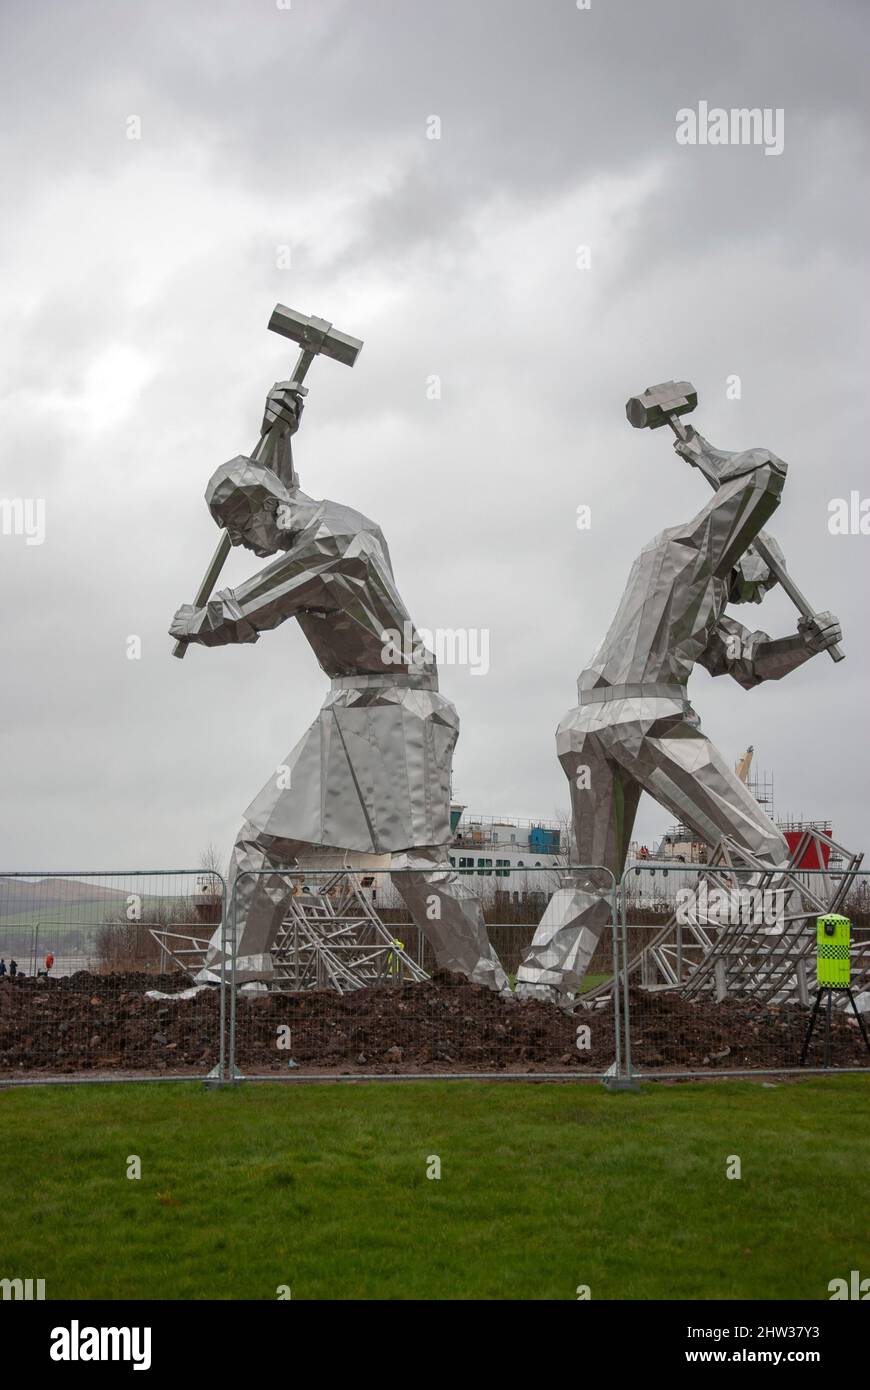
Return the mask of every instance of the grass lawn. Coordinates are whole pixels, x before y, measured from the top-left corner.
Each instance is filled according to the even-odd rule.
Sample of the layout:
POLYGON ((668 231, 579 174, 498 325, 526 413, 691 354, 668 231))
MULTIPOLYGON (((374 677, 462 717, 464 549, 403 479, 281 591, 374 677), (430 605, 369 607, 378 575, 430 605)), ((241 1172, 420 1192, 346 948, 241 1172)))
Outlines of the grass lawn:
POLYGON ((856 1269, 870 1276, 868 1141, 870 1137, 870 1077, 842 1076, 767 1087, 752 1081, 646 1086, 639 1095, 606 1093, 598 1084, 400 1083, 332 1086, 261 1084, 210 1092, 195 1083, 0 1090, 0 1277, 45 1277, 47 1298, 275 1298, 278 1285, 290 1285, 293 1299, 406 1298, 574 1299, 581 1283, 601 1298, 828 1298, 828 1281, 856 1269), (426 1179, 427 1156, 441 1157, 441 1181, 426 1179), (742 1179, 725 1178, 728 1155, 742 1159, 742 1179), (125 1177, 130 1154, 142 1159, 141 1180, 125 1177))
POLYGON ((579 992, 584 993, 598 986, 611 978, 609 973, 598 974, 588 973, 584 977, 579 992))

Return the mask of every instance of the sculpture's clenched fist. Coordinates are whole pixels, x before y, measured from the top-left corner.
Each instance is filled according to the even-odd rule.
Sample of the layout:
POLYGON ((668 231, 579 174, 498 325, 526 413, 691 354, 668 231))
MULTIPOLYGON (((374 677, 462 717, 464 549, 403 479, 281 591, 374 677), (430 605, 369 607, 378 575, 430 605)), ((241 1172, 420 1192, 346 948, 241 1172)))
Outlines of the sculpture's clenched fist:
POLYGON ((798 623, 798 630, 808 649, 814 654, 821 652, 839 643, 842 637, 842 629, 838 619, 831 611, 824 611, 815 615, 812 619, 801 618, 798 623))
POLYGON ((297 432, 304 403, 305 388, 293 386, 290 381, 275 383, 267 395, 261 431, 264 435, 277 421, 288 427, 291 434, 297 432))

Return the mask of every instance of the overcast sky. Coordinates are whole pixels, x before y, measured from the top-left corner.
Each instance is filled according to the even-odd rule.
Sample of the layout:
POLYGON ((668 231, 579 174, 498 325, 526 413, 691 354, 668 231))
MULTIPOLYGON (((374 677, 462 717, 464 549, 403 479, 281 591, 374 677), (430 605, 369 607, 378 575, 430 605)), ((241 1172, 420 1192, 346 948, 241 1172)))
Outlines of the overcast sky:
MULTIPOLYGON (((453 792, 477 812, 548 817, 569 803, 553 731, 575 699, 575 680, 608 626, 636 552, 656 531, 689 517, 707 500, 706 483, 672 453, 669 431, 634 432, 624 419, 625 398, 657 380, 690 377, 700 391, 695 423, 720 448, 770 447, 791 465, 773 530, 812 602, 841 615, 847 661, 818 657, 787 680, 750 691, 698 671, 690 690, 705 729, 732 762, 750 742, 775 780, 777 812, 829 817, 849 848, 867 845, 868 536, 829 534, 830 499, 870 493, 867 459, 867 5, 859 1, 590 0, 439 0, 144 0, 4 1, 0 17, 2 191, 1 498, 45 499, 45 543, 2 534, 2 869, 194 867, 209 840, 227 854, 245 807, 315 717, 328 683, 292 622, 246 647, 192 650, 177 663, 166 630, 177 606, 191 600, 217 539, 202 493, 215 467, 256 442, 266 389, 289 370, 292 346, 265 329, 276 300, 326 318, 366 343, 355 369, 318 360, 295 456, 305 490, 355 506, 384 527, 401 592, 418 627, 486 629, 491 651, 486 675, 446 665, 440 683, 462 717, 453 792), (782 109, 784 147, 678 145, 676 112, 708 106, 782 109), (592 507, 591 529, 576 528, 579 505, 592 507), (742 399, 726 397, 729 375, 740 376, 742 399), (141 659, 128 659, 129 637, 141 638, 141 659)), ((795 630, 792 606, 775 593, 748 620, 777 636, 795 630)), ((637 834, 651 840, 670 818, 645 797, 637 834)), ((234 551, 225 578, 237 583, 260 562, 234 551)))

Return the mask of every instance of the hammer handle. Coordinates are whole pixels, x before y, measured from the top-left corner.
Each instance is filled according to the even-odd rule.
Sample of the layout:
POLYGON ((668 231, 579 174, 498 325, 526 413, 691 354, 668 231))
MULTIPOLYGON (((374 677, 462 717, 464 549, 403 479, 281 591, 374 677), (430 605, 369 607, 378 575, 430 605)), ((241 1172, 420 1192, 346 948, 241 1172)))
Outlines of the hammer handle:
MULTIPOLYGON (((213 591, 231 549, 231 542, 227 531, 223 530, 215 551, 194 599, 194 607, 202 607, 207 602, 213 591)), ((185 639, 178 639, 172 649, 172 655, 180 660, 184 658, 189 644, 185 639)), ((255 459, 259 458, 264 451, 266 443, 270 436, 271 431, 261 436, 251 456, 255 459)))
POLYGON ((291 379, 291 384, 295 386, 301 385, 315 357, 315 352, 306 349, 302 349, 295 365, 291 379))
MULTIPOLYGON (((784 591, 792 601, 801 614, 808 619, 816 618, 815 611, 788 572, 771 553, 762 539, 756 538, 753 543, 755 549, 773 573, 784 591)), ((844 659, 845 653, 837 644, 825 649, 835 663, 844 659)))
MULTIPOLYGON (((770 551, 761 538, 757 537, 752 543, 757 552, 776 578, 783 590, 791 600, 802 616, 810 620, 816 618, 816 612, 792 578, 786 569, 770 551)), ((668 421, 675 435, 681 440, 685 440, 687 436, 685 428, 677 416, 669 415, 668 421)), ((844 660, 845 654, 839 645, 834 645, 825 649, 835 663, 844 660)), ((704 475, 716 490, 716 485, 706 473, 704 475)))

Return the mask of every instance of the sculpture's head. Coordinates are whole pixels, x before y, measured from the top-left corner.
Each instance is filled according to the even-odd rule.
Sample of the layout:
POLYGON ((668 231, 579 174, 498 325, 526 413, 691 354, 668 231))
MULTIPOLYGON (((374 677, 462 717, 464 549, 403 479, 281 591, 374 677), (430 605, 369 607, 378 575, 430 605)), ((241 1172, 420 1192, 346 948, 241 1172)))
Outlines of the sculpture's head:
POLYGON ((233 545, 243 545, 261 557, 269 556, 288 546, 289 536, 278 520, 284 509, 291 505, 291 495, 276 474, 262 463, 240 455, 218 468, 208 483, 205 496, 211 514, 218 525, 225 528, 233 545))
POLYGON ((318 504, 296 487, 288 489, 274 471, 265 464, 245 456, 238 456, 216 470, 209 482, 205 496, 211 514, 218 525, 226 529, 232 544, 245 546, 259 556, 266 557, 292 546, 294 535, 303 530, 318 511, 318 504))
MULTIPOLYGON (((768 565, 760 556, 754 545, 750 545, 731 573, 729 596, 729 603, 760 603, 765 595, 778 581, 768 565)), ((784 556, 776 541, 762 530, 758 535, 771 553, 784 564, 784 556)))

